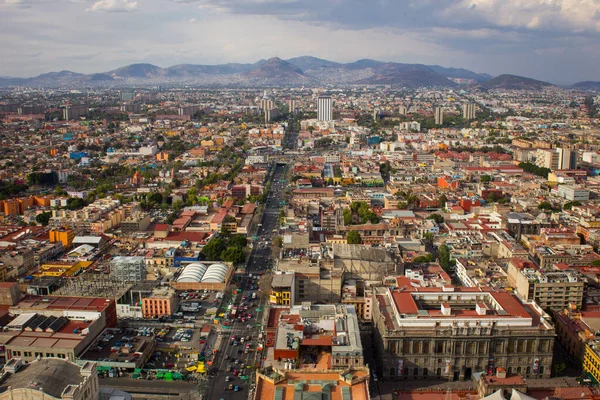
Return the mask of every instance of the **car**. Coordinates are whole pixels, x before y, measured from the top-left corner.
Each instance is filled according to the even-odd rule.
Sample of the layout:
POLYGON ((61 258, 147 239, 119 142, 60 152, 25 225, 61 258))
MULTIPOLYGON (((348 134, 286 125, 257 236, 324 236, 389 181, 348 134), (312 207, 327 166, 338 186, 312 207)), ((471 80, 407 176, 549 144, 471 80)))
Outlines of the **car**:
POLYGON ((237 364, 235 365, 239 364, 239 360, 237 359, 235 359, 234 364, 237 364))
POLYGON ((226 369, 226 372, 231 372, 232 368, 231 365, 228 365, 226 369))
POLYGON ((234 376, 238 376, 239 373, 237 369, 235 370, 233 370, 233 374, 234 376))
POLYGON ((233 384, 231 384, 228 386, 228 390, 233 390, 234 388, 233 384))
POLYGON ((229 355, 227 353, 225 356, 225 360, 228 360, 229 359, 229 355))
POLYGON ((239 386, 235 385, 237 386, 234 386, 234 391, 237 392, 240 390, 239 386))
POLYGON ((225 381, 228 382, 231 380, 230 376, 226 376, 225 381))

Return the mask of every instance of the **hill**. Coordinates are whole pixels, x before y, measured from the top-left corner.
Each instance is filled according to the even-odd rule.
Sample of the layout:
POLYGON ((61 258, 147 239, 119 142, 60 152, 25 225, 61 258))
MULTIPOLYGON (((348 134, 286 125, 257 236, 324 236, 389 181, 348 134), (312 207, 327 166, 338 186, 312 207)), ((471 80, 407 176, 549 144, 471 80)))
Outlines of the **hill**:
POLYGON ((484 87, 490 89, 519 90, 538 90, 549 87, 554 85, 550 83, 515 75, 504 74, 496 77, 482 84, 484 87))
POLYGON ((385 63, 385 64, 375 67, 373 76, 359 81, 358 83, 371 84, 387 84, 411 88, 437 86, 442 86, 453 87, 457 84, 424 65, 416 64, 385 63))
POLYGON ((600 91, 600 82, 598 81, 581 81, 583 82, 578 82, 568 87, 568 88, 577 90, 588 91, 600 91))
POLYGON ((322 68, 338 68, 342 66, 342 64, 318 58, 310 56, 300 56, 302 57, 297 57, 286 60, 289 63, 295 66, 301 70, 305 71, 322 68))

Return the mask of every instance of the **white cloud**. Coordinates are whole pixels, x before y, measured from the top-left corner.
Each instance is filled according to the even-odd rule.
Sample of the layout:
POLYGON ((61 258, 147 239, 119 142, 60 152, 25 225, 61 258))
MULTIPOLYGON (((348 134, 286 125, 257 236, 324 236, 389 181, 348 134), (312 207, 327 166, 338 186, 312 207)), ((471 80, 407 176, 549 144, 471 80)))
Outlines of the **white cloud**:
POLYGON ((98 12, 130 12, 135 10, 138 8, 138 4, 136 1, 126 0, 98 0, 87 11, 98 12))

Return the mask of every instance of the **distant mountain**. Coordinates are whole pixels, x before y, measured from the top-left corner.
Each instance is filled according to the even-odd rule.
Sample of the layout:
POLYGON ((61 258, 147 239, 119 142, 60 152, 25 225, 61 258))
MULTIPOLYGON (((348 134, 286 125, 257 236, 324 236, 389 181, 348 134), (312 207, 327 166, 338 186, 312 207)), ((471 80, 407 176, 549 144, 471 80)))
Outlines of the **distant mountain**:
POLYGON ((137 78, 151 78, 159 76, 163 76, 168 75, 168 70, 151 64, 143 63, 133 64, 122 67, 106 73, 108 75, 118 79, 137 78))
POLYGON ((440 86, 453 87, 457 84, 444 76, 434 71, 426 65, 414 64, 386 63, 374 68, 374 75, 358 82, 368 84, 388 84, 410 88, 440 86))
POLYGON ((322 68, 338 68, 342 66, 342 64, 318 58, 310 56, 300 56, 302 57, 297 57, 286 60, 289 63, 295 66, 304 71, 312 70, 322 68))
POLYGON ((588 91, 600 91, 600 82, 596 81, 581 81, 583 82, 578 82, 568 87, 568 88, 577 90, 588 91))
POLYGON ((265 59, 253 64, 245 64, 231 63, 219 65, 205 65, 183 64, 170 67, 168 69, 171 73, 180 76, 194 76, 200 74, 223 75, 236 74, 248 72, 265 63, 265 59))
POLYGON ((313 82, 313 78, 306 76, 302 70, 288 62, 276 57, 267 60, 265 63, 250 71, 241 75, 254 84, 275 85, 298 84, 305 84, 313 82))
POLYGON ((460 68, 448 68, 442 67, 438 65, 427 66, 434 71, 448 78, 452 78, 472 80, 474 82, 484 82, 488 81, 493 78, 490 74, 480 74, 472 72, 472 71, 460 68))
POLYGON ((485 88, 492 89, 519 90, 539 90, 547 87, 554 86, 550 83, 528 78, 514 75, 504 74, 496 77, 482 84, 485 88))
MULTIPOLYGON (((549 83, 511 75, 501 75, 493 79, 490 75, 476 73, 467 69, 442 67, 437 65, 407 64, 364 59, 349 63, 339 63, 310 56, 303 56, 283 60, 277 57, 266 60, 260 60, 255 63, 234 63, 210 65, 181 64, 163 68, 152 64, 140 63, 128 65, 109 71, 85 75, 69 71, 52 72, 29 78, 0 77, 0 87, 18 86, 61 87, 143 85, 155 85, 160 84, 175 85, 219 86, 244 87, 300 85, 345 84, 383 84, 400 86, 410 88, 439 86, 454 87, 458 85, 478 84, 485 88, 512 89, 537 89, 549 86, 549 83)), ((583 82, 572 86, 574 88, 598 88, 599 82, 583 82)))

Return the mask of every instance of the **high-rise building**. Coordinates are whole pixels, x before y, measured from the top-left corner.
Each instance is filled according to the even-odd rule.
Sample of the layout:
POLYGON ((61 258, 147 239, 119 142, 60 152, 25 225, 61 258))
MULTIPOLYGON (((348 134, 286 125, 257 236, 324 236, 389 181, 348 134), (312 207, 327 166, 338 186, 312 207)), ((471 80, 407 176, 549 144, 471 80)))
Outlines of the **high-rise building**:
POLYGON ((88 107, 84 105, 70 105, 65 107, 62 111, 63 111, 63 118, 64 120, 68 120, 79 119, 80 117, 85 115, 88 111, 88 107))
POLYGON ((559 155, 556 150, 550 150, 538 149, 535 154, 535 164, 542 168, 547 168, 553 170, 558 169, 559 155))
POLYGON ((274 104, 272 100, 265 98, 264 98, 260 100, 260 109, 264 111, 265 110, 271 110, 273 107, 274 109, 274 104))
POLYGON ((290 99, 288 103, 288 109, 289 113, 295 113, 296 111, 296 104, 295 100, 291 99, 290 99))
POLYGON ((436 106, 435 109, 435 124, 438 125, 442 125, 443 123, 443 107, 439 106, 436 106))
POLYGON ((407 108, 404 106, 399 106, 399 114, 402 115, 406 115, 407 112, 407 108))
POLYGON ((558 154, 558 164, 557 169, 562 170, 569 170, 577 168, 577 149, 565 148, 557 148, 556 151, 558 154))
POLYGON ((124 101, 130 101, 134 99, 135 93, 132 91, 121 91, 120 96, 121 94, 121 100, 124 101))
POLYGON ((476 108, 474 103, 467 103, 463 104, 463 119, 470 120, 475 119, 476 115, 476 108))
POLYGON ((332 98, 328 96, 319 96, 317 102, 317 119, 320 121, 330 121, 333 119, 332 110, 332 98))

